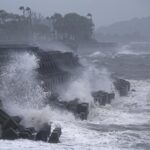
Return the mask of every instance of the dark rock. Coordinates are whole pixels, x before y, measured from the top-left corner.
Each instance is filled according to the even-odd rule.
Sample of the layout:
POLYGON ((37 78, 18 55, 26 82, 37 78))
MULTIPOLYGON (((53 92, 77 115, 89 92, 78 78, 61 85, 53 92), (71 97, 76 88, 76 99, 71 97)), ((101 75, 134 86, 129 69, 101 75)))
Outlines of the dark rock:
POLYGON ((127 81, 123 79, 116 79, 115 83, 114 81, 114 85, 116 89, 117 90, 118 90, 120 96, 127 96, 129 91, 130 91, 130 82, 127 81))
POLYGON ((133 92, 136 92, 136 90, 134 89, 130 90, 133 92))
POLYGON ((52 103, 57 103, 59 100, 59 95, 56 93, 52 93, 49 98, 49 102, 52 103))
POLYGON ((19 126, 14 120, 10 119, 9 119, 5 121, 3 125, 3 130, 5 130, 9 128, 18 129, 19 127, 19 126))
POLYGON ((18 116, 14 116, 12 117, 11 117, 15 122, 19 124, 22 120, 22 118, 18 116))
POLYGON ((25 132, 20 132, 19 134, 19 138, 26 139, 31 139, 32 135, 30 134, 28 133, 30 132, 23 131, 25 132))
POLYGON ((50 137, 48 142, 51 143, 59 143, 59 137, 57 132, 52 132, 51 136, 50 137))
POLYGON ((34 134, 36 131, 34 127, 29 127, 31 128, 26 128, 26 132, 27 131, 32 134, 34 134))
POLYGON ((3 125, 5 121, 6 121, 10 118, 9 117, 1 108, 0 110, 0 123, 3 125))
POLYGON ((108 99, 107 103, 110 104, 111 104, 111 99, 112 101, 115 97, 115 93, 108 93, 108 99))
POLYGON ((59 139, 60 138, 62 131, 61 133, 61 128, 55 128, 52 133, 50 137, 48 142, 51 143, 59 143, 60 142, 59 139))
POLYGON ((18 125, 17 122, 14 121, 7 113, 0 109, 0 124, 2 124, 2 128, 5 129, 10 128, 17 129, 19 127, 19 123, 18 125))
POLYGON ((28 128, 26 128, 26 131, 30 134, 30 138, 31 140, 35 140, 36 136, 36 130, 32 127, 28 128))
POLYGON ((16 131, 12 128, 7 128, 9 129, 3 130, 2 135, 2 139, 13 140, 18 139, 18 135, 16 131))
POLYGON ((21 132, 25 131, 25 127, 24 126, 19 124, 18 131, 21 132))
POLYGON ((67 108, 68 102, 64 101, 59 101, 57 104, 57 106, 58 108, 63 110, 67 110, 67 108))
POLYGON ((94 102, 97 103, 98 101, 99 105, 105 105, 107 101, 107 93, 102 91, 97 91, 99 92, 93 92, 92 95, 94 98, 94 102))
POLYGON ((67 109, 72 112, 75 113, 76 113, 78 104, 79 103, 79 99, 74 99, 76 100, 69 101, 67 104, 67 109))
POLYGON ((53 131, 53 132, 57 132, 59 137, 61 136, 62 132, 61 128, 60 127, 56 127, 53 131))
POLYGON ((51 132, 51 126, 46 123, 43 125, 43 126, 38 132, 36 136, 36 140, 39 141, 45 141, 46 142, 51 132))
POLYGON ((102 91, 96 91, 98 92, 93 92, 92 95, 94 99, 94 102, 100 104, 98 105, 103 105, 110 104, 112 99, 116 98, 115 97, 115 94, 113 93, 109 93, 102 91))
POLYGON ((78 104, 77 107, 77 111, 76 112, 81 120, 87 120, 87 119, 89 112, 89 104, 87 103, 80 103, 82 104, 78 104))
POLYGON ((36 132, 34 128, 30 127, 32 128, 24 128, 22 125, 19 130, 19 138, 28 139, 34 140, 35 136, 35 132, 36 132))

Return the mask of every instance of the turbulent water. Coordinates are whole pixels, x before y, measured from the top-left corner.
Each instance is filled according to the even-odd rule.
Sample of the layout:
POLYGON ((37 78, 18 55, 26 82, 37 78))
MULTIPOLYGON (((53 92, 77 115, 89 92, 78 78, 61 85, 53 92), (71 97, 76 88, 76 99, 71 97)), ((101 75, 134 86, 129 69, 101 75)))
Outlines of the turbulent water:
POLYGON ((33 55, 26 53, 12 55, 9 62, 4 68, 1 76, 1 80, 0 94, 2 100, 3 98, 4 107, 8 113, 15 115, 21 115, 23 118, 23 124, 27 126, 33 126, 37 128, 44 122, 54 122, 53 127, 59 124, 62 128, 62 134, 59 144, 50 144, 42 142, 36 142, 22 139, 13 141, 0 140, 0 150, 30 150, 28 149, 37 150, 81 150, 138 150, 150 150, 150 76, 149 71, 145 72, 144 67, 148 70, 150 63, 150 59, 148 59, 150 50, 150 46, 145 46, 145 42, 140 45, 135 43, 133 44, 124 46, 117 49, 112 56, 112 52, 106 54, 102 52, 95 52, 87 56, 91 64, 83 62, 86 68, 84 73, 76 80, 71 82, 66 92, 63 96, 66 99, 72 99, 78 96, 81 100, 90 102, 90 113, 87 121, 76 120, 72 114, 65 111, 56 110, 50 106, 45 105, 46 96, 48 93, 44 92, 40 82, 37 81, 35 68, 37 67, 37 58, 33 55), (93 105, 91 97, 89 93, 94 89, 102 89, 108 91, 114 90, 111 79, 111 73, 114 73, 128 79, 131 83, 131 89, 135 89, 126 97, 119 97, 115 90, 117 97, 113 100, 111 105, 98 107, 93 105), (139 60, 141 60, 141 65, 139 65, 139 60), (123 70, 122 67, 126 67, 123 70), (139 49, 141 50, 139 54, 139 49))

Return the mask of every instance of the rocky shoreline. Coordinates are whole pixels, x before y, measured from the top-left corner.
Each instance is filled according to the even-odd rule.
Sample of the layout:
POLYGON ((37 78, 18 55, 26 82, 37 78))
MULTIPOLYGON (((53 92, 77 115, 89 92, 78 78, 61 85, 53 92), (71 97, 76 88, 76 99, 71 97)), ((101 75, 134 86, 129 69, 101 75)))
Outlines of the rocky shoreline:
MULTIPOLYGON (((37 130, 33 127, 28 128, 24 127, 21 123, 22 119, 20 116, 11 116, 7 114, 3 108, 2 103, 2 101, 0 101, 0 139, 14 140, 17 139, 26 139, 38 141, 42 141, 52 143, 60 143, 59 139, 62 133, 61 128, 62 127, 56 127, 52 132, 51 129, 51 124, 45 123, 42 126, 39 130, 37 130)), ((57 108, 66 110, 72 112, 75 116, 75 117, 80 119, 83 120, 87 120, 90 109, 89 108, 89 103, 81 103, 79 99, 78 98, 74 100, 68 102, 66 101, 60 101, 58 95, 59 94, 52 94, 49 98, 49 105, 57 107, 57 108)), ((105 106, 106 104, 110 104, 111 100, 115 98, 115 93, 108 93, 104 91, 97 91, 92 93, 91 93, 93 97, 93 102, 96 104, 105 106)), ((129 91, 130 91, 130 82, 127 81, 122 79, 118 79, 114 81, 114 85, 120 96, 127 96, 129 91)))

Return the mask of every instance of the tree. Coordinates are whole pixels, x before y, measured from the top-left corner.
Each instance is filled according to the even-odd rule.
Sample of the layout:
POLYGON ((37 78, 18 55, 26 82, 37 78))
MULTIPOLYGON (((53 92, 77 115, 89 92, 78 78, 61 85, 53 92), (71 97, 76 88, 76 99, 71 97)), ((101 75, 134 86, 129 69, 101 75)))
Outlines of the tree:
POLYGON ((55 33, 57 33, 57 39, 61 37, 63 38, 61 39, 68 39, 77 41, 86 40, 90 40, 91 37, 92 39, 93 27, 94 25, 92 19, 92 15, 90 14, 86 15, 89 17, 80 16, 79 14, 75 13, 69 13, 64 16, 58 13, 55 13, 51 18, 52 20, 55 33))
POLYGON ((1 23, 5 23, 6 18, 8 17, 8 13, 4 10, 0 10, 0 21, 1 23))
POLYGON ((56 13, 51 17, 53 24, 54 30, 55 30, 57 35, 56 35, 58 39, 61 39, 61 36, 63 39, 64 30, 63 26, 64 28, 64 23, 63 16, 61 14, 57 13, 56 13))
POLYGON ((23 13, 24 18, 25 16, 25 10, 24 6, 20 6, 19 8, 23 13))
POLYGON ((88 13, 87 16, 88 17, 92 20, 92 14, 90 13, 88 13))
POLYGON ((92 36, 93 28, 93 24, 92 20, 87 18, 88 17, 81 16, 75 13, 68 13, 70 14, 66 14, 64 17, 64 28, 66 33, 70 35, 70 36, 74 38, 74 40, 78 41, 83 40, 89 40, 92 36))

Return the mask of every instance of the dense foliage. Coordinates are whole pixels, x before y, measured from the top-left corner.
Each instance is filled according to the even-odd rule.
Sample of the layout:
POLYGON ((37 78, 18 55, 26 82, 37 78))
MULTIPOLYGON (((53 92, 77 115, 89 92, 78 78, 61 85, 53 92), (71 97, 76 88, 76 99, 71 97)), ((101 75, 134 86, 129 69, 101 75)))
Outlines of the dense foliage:
POLYGON ((87 41, 92 39, 92 35, 94 26, 92 19, 92 15, 90 13, 86 16, 82 16, 76 13, 69 13, 63 16, 63 15, 56 13, 52 16, 48 17, 44 17, 38 14, 32 12, 30 8, 29 7, 25 8, 22 6, 19 8, 22 13, 22 15, 15 14, 6 12, 5 10, 0 10, 0 40, 11 40, 14 38, 17 40, 21 40, 37 38, 48 38, 58 40, 72 40, 77 42, 80 41, 87 41))

